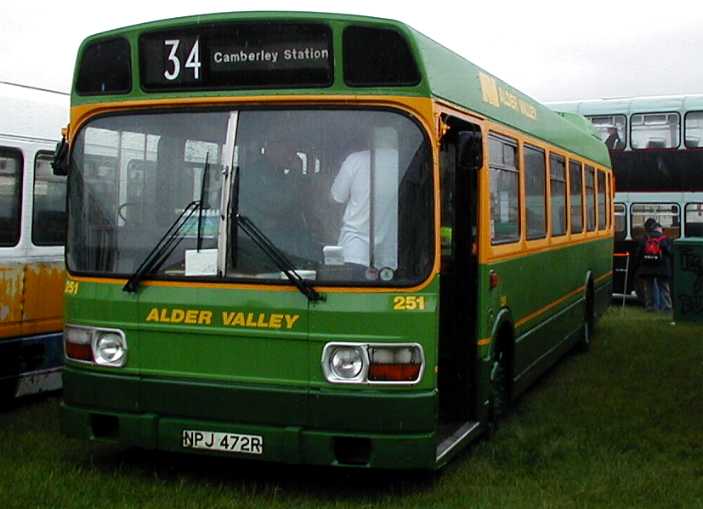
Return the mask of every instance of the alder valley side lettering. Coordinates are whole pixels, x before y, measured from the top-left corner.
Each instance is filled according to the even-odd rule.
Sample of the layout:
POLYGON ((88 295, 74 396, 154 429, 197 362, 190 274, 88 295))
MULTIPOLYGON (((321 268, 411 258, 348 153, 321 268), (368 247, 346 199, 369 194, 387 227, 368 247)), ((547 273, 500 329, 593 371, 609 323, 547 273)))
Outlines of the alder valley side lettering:
POLYGON ((148 313, 145 322, 210 326, 221 326, 237 328, 250 328, 281 329, 292 330, 301 316, 298 314, 253 312, 226 311, 216 314, 209 310, 198 309, 164 308, 153 307, 148 313))

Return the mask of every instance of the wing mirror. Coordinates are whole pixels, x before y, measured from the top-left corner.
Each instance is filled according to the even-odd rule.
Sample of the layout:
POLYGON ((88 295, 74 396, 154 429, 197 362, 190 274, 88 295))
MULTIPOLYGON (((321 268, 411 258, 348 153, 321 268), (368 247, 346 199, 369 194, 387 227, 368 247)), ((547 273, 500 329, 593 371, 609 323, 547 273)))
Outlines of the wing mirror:
POLYGON ((51 164, 52 166, 54 175, 59 176, 64 176, 68 175, 70 165, 69 150, 69 146, 64 135, 59 143, 57 143, 53 159, 51 164))

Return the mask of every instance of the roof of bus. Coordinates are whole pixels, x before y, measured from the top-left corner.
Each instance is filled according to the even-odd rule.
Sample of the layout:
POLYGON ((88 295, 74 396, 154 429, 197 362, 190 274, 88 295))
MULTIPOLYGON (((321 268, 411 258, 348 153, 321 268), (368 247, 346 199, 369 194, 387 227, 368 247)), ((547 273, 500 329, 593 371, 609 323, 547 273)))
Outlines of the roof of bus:
MULTIPOLYGON (((107 37, 124 36, 135 46, 139 34, 146 31, 217 22, 267 20, 310 21, 327 23, 335 30, 340 30, 349 24, 362 25, 394 29, 406 36, 417 61, 422 78, 417 86, 407 86, 351 88, 338 79, 325 93, 362 95, 376 94, 435 97, 454 104, 514 128, 609 167, 610 161, 606 147, 589 130, 559 116, 548 108, 503 82, 459 55, 403 23, 394 20, 353 15, 306 12, 233 12, 176 18, 140 24, 94 35, 84 40, 78 55, 90 43, 107 37)), ((135 86, 129 98, 144 98, 192 96, 193 91, 148 93, 135 86)), ((125 96, 82 97, 73 92, 72 104, 124 99, 125 96)), ((301 89, 265 90, 272 94, 319 93, 320 89, 301 89)), ((221 95, 232 92, 213 91, 201 93, 205 95, 221 95)), ((238 91, 239 95, 253 95, 261 90, 238 91)), ((341 51, 335 47, 336 60, 341 58, 341 51)))
POLYGON ((555 111, 573 112, 583 115, 631 114, 638 113, 663 112, 677 112, 684 113, 688 111, 703 111, 703 94, 652 96, 593 99, 559 102, 550 102, 545 104, 555 111))
POLYGON ((66 126, 69 120, 69 95, 65 93, 32 87, 30 86, 0 81, 0 135, 7 137, 18 137, 41 140, 57 140, 61 138, 61 129, 66 126))

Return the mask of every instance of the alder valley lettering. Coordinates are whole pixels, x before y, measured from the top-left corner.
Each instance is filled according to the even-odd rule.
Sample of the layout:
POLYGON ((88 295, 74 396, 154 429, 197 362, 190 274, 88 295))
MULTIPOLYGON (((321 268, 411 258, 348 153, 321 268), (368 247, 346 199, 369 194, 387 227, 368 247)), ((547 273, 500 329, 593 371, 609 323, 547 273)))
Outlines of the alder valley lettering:
POLYGON ((218 314, 210 310, 200 309, 168 308, 153 307, 148 313, 144 321, 173 324, 236 327, 246 328, 293 329, 301 315, 295 314, 257 312, 223 311, 218 314))

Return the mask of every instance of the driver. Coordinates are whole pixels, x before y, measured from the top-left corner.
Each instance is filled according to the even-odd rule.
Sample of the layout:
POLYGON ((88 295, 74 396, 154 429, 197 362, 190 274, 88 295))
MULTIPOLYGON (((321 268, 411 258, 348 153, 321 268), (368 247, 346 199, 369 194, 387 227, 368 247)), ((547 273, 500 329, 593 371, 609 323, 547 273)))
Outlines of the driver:
MULTIPOLYGON (((239 203, 239 212, 250 219, 276 246, 295 262, 295 258, 310 259, 311 241, 304 216, 302 202, 306 199, 302 191, 303 187, 302 160, 298 155, 296 145, 287 132, 276 130, 272 130, 263 144, 257 146, 255 160, 240 166, 239 203)), ((260 258, 260 252, 256 256, 260 258)))

